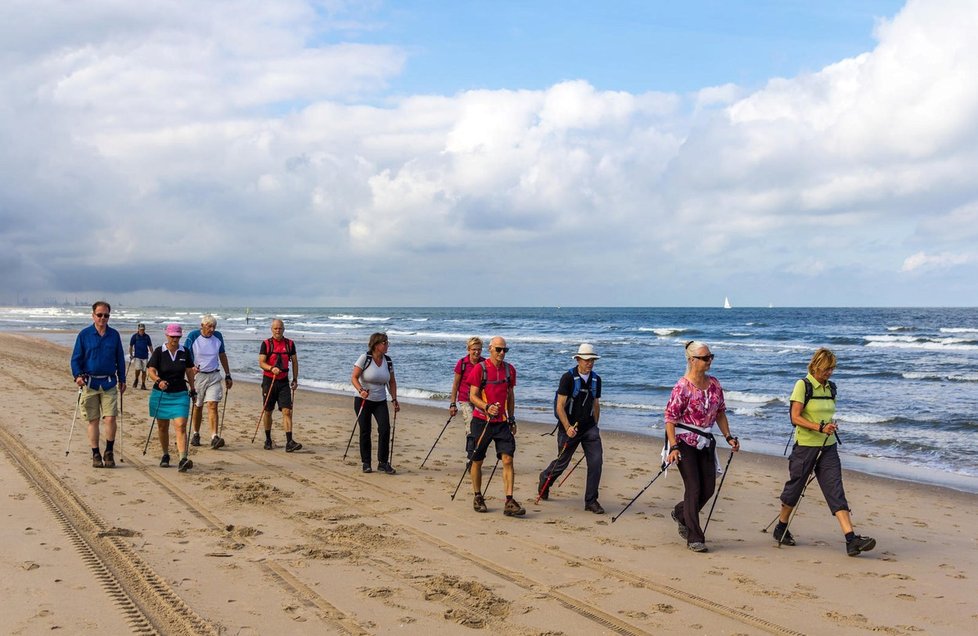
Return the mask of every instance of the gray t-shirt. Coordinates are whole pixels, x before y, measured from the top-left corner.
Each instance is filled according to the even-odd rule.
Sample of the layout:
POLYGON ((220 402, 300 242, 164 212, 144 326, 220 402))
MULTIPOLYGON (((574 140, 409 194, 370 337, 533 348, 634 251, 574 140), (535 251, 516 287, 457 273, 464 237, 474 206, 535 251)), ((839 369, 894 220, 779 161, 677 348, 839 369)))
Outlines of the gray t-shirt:
POLYGON ((354 364, 363 370, 360 376, 360 381, 362 386, 369 391, 369 395, 367 399, 370 401, 386 401, 387 397, 386 385, 390 382, 390 373, 386 358, 383 359, 381 365, 377 365, 373 359, 369 358, 367 354, 362 354, 354 364))

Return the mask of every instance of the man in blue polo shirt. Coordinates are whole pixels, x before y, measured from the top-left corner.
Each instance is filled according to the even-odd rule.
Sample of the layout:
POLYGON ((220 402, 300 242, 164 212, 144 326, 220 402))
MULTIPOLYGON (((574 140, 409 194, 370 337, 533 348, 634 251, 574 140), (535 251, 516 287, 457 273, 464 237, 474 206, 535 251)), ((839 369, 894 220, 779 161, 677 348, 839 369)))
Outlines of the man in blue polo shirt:
POLYGON ((140 374, 142 374, 142 383, 141 388, 146 391, 146 372, 148 360, 153 349, 150 336, 145 332, 145 326, 142 322, 137 325, 137 332, 131 336, 129 348, 130 364, 134 364, 135 368, 133 383, 133 388, 136 388, 140 378, 140 374))
POLYGON ((108 302, 98 301, 92 305, 93 324, 78 333, 70 362, 75 384, 82 389, 80 401, 88 423, 88 435, 92 452, 93 468, 114 468, 114 446, 118 398, 126 390, 126 371, 125 352, 119 332, 108 326, 111 309, 108 302), (106 444, 104 456, 100 453, 99 442, 100 433, 99 424, 100 415, 105 425, 106 444))

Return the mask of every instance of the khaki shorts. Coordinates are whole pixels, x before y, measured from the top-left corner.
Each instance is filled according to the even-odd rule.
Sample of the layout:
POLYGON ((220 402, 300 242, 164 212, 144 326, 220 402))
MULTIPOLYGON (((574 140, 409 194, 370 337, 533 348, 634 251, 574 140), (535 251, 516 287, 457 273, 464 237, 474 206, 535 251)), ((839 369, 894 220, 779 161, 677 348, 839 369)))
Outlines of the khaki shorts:
POLYGON ((220 371, 215 371, 210 373, 200 373, 196 375, 195 382, 195 387, 198 394, 194 405, 201 407, 206 402, 220 402, 223 396, 224 379, 220 371))
POLYGON ((118 408, 118 387, 114 386, 109 389, 94 389, 84 386, 81 399, 82 408, 87 421, 92 421, 97 420, 101 417, 113 417, 117 416, 118 408))
POLYGON ((471 424, 473 417, 473 407, 471 403, 467 401, 464 401, 457 404, 458 409, 462 416, 463 421, 467 429, 471 424))
POLYGON ((133 368, 137 371, 146 371, 147 367, 148 359, 136 358, 132 358, 132 364, 133 368))

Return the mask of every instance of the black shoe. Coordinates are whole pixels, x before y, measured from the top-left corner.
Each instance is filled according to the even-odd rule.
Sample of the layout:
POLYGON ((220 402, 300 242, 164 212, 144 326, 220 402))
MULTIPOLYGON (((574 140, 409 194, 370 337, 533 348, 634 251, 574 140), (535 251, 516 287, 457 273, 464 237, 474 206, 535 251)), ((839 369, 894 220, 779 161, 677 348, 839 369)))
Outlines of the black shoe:
POLYGON ((92 462, 93 468, 102 468, 104 467, 102 455, 98 454, 92 454, 92 462))
POLYGON ((147 388, 145 384, 142 384, 141 386, 141 390, 147 390, 147 388))
POLYGON ((116 464, 114 460, 114 455, 113 451, 106 451, 104 455, 103 467, 108 468, 115 468, 116 464))
POLYGON ((863 552, 869 551, 875 548, 876 542, 874 538, 855 535, 851 541, 847 541, 846 546, 848 556, 857 556, 863 552))
POLYGON ((688 544, 688 549, 695 552, 701 553, 705 553, 710 551, 704 542, 693 542, 688 544))
POLYGON ((685 540, 689 539, 688 538, 688 528, 685 524, 683 519, 679 518, 676 512, 675 508, 673 508, 670 515, 673 520, 677 523, 678 532, 680 537, 685 540))
POLYGON ((778 523, 775 527, 773 534, 774 537, 777 542, 782 545, 795 546, 796 542, 788 529, 786 524, 784 525, 778 523))
POLYGON ((216 436, 211 439, 211 448, 216 450, 224 446, 225 442, 222 437, 216 436))
POLYGON ((185 472, 193 467, 193 462, 188 458, 183 458, 179 460, 178 469, 179 472, 185 472))
POLYGON ((598 501, 594 499, 594 501, 586 503, 585 510, 593 513, 598 515, 605 514, 605 511, 598 501))
POLYGON ((365 473, 371 473, 373 472, 370 464, 368 463, 363 463, 362 468, 362 472, 365 473))
POLYGON ((387 474, 396 474, 396 470, 388 463, 378 463, 378 471, 383 472, 387 474))
POLYGON ((301 450, 302 444, 297 442, 293 440, 290 440, 286 442, 285 451, 289 453, 296 451, 301 450))
POLYGON ((164 454, 161 459, 160 462, 160 467, 166 468, 170 467, 170 457, 168 454, 164 454))
POLYGON ((549 500, 549 486, 544 490, 544 485, 547 480, 544 476, 540 476, 538 480, 538 493, 539 499, 544 500, 549 500))
POLYGON ((270 439, 266 439, 263 448, 266 450, 271 450, 273 449, 273 445, 271 440, 270 439))
POLYGON ((201 445, 200 442, 200 436, 198 432, 194 432, 191 438, 190 445, 193 446, 199 447, 201 445))
POLYGON ((475 511, 480 513, 484 513, 489 512, 485 502, 484 497, 479 493, 475 493, 473 501, 473 507, 475 511))
POLYGON ((505 516, 521 516, 525 515, 525 509, 514 499, 508 499, 505 504, 503 512, 505 516))

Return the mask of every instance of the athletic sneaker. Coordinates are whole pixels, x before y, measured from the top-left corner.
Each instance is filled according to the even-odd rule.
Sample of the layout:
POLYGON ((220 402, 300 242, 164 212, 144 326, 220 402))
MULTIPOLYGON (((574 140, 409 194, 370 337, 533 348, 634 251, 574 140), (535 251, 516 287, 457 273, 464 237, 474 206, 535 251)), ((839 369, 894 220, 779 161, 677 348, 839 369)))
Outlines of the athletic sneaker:
POLYGON ((605 511, 598 501, 594 499, 594 501, 586 503, 585 510, 599 515, 605 514, 605 511))
POLYGON ((164 454, 161 459, 160 462, 160 467, 166 468, 170 467, 170 457, 168 454, 164 454))
POLYGON ((378 471, 386 473, 391 475, 396 474, 396 470, 395 470, 390 463, 383 462, 378 464, 378 471))
POLYGON ((679 535, 682 539, 687 540, 688 538, 688 528, 685 524, 683 519, 679 518, 679 517, 674 507, 670 514, 671 518, 677 523, 677 527, 679 535))
POLYGON ((796 542, 787 527, 787 525, 779 522, 775 527, 773 534, 775 540, 779 542, 782 545, 795 546, 796 542))
POLYGON ((362 472, 365 473, 371 473, 373 472, 370 464, 368 463, 363 463, 362 466, 362 472))
POLYGON ((194 432, 191 438, 190 444, 193 446, 200 446, 200 436, 198 432, 194 432))
POLYGON ((104 455, 103 463, 103 467, 108 468, 114 468, 116 465, 114 459, 114 455, 113 451, 106 451, 104 455))
POLYGON ((264 450, 272 450, 273 448, 273 444, 271 440, 270 439, 266 439, 263 446, 264 450))
POLYGON ((480 493, 474 494, 473 507, 476 512, 484 513, 489 512, 485 502, 484 498, 480 493))
POLYGON ((688 544, 688 549, 695 552, 700 553, 705 553, 709 551, 705 543, 701 542, 694 542, 688 544))
POLYGON ((863 552, 869 551, 875 548, 876 542, 874 538, 855 535, 851 541, 847 541, 846 546, 848 556, 857 556, 863 552))
POLYGON ((543 476, 540 476, 538 480, 538 491, 539 499, 544 500, 549 500, 549 486, 544 490, 544 485, 547 479, 543 476))
POLYGON ((296 451, 301 450, 302 444, 297 442, 294 440, 290 440, 286 442, 285 451, 289 453, 296 451))
POLYGON ((92 462, 93 468, 103 468, 103 457, 99 454, 93 454, 92 458, 92 462))
POLYGON ((211 442, 211 448, 217 450, 225 445, 224 439, 218 436, 213 436, 211 442))
POLYGON ((504 507, 504 515, 509 516, 521 516, 525 515, 525 509, 514 499, 508 499, 504 507))
POLYGON ((181 458, 178 464, 178 472, 185 472, 193 467, 193 462, 188 458, 181 458))

